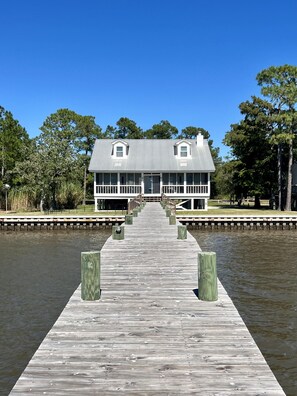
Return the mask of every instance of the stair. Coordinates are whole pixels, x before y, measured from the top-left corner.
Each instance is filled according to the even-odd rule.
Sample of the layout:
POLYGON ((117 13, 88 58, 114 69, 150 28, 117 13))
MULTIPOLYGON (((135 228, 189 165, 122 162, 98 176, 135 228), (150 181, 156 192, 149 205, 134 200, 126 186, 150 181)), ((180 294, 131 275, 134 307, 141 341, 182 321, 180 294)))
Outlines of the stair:
POLYGON ((153 196, 147 197, 149 196, 144 196, 143 199, 145 202, 160 202, 161 200, 161 196, 153 196))

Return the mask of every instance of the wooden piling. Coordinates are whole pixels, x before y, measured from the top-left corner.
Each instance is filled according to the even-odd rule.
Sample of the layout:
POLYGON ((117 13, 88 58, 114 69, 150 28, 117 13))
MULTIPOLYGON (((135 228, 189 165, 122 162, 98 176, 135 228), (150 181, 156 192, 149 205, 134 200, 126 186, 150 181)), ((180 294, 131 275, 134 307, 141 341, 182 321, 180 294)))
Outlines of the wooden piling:
POLYGON ((199 252, 198 255, 198 296, 200 300, 209 301, 216 301, 218 298, 217 272, 216 267, 216 252, 199 252))
POLYGON ((171 225, 175 225, 176 223, 176 216, 174 215, 170 215, 169 218, 169 224, 171 225))
POLYGON ((82 252, 81 255, 81 296, 82 300, 86 300, 90 301, 99 300, 100 298, 100 251, 94 251, 92 252, 82 252))
POLYGON ((136 208, 134 209, 133 209, 132 213, 133 217, 138 217, 138 209, 136 208))
POLYGON ((112 229, 112 239, 119 240, 123 240, 124 238, 124 226, 113 226, 112 229))
POLYGON ((187 239, 187 227, 184 225, 178 225, 177 230, 178 228, 178 235, 177 239, 187 239))
POLYGON ((133 215, 125 215, 125 224, 128 225, 132 225, 133 223, 133 215))
POLYGON ((171 209, 167 208, 166 209, 166 217, 170 217, 171 213, 171 209))

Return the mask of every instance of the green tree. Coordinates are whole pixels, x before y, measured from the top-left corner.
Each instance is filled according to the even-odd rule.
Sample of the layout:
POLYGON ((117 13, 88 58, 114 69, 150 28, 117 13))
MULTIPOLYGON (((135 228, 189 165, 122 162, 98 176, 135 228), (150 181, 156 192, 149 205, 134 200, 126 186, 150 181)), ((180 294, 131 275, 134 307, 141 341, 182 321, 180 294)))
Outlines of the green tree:
POLYGON ((55 209, 57 206, 56 196, 59 188, 63 182, 79 179, 82 180, 83 161, 79 155, 80 148, 79 144, 77 122, 78 124, 78 116, 75 112, 68 109, 60 109, 54 113, 47 117, 40 129, 42 132, 36 140, 37 149, 36 156, 36 160, 40 168, 40 176, 43 180, 44 186, 44 196, 47 196, 51 207, 55 209))
POLYGON ((252 101, 243 102, 239 107, 241 112, 245 117, 240 123, 231 125, 231 130, 225 134, 224 143, 231 148, 233 159, 232 166, 233 192, 236 193, 237 197, 251 195, 255 195, 255 206, 260 207, 260 196, 270 194, 273 190, 275 186, 275 170, 276 155, 275 150, 271 149, 270 137, 273 126, 271 123, 270 115, 273 109, 270 103, 256 97, 252 97, 252 101))
POLYGON ((117 128, 114 135, 115 140, 116 139, 140 139, 144 137, 143 132, 141 128, 137 126, 137 124, 132 120, 126 117, 122 117, 116 122, 117 128))
MULTIPOLYGON (((295 139, 297 130, 297 118, 296 114, 297 100, 297 66, 284 65, 278 67, 272 66, 258 73, 256 78, 261 89, 261 93, 271 102, 275 110, 270 116, 271 122, 276 126, 271 136, 271 141, 278 145, 278 166, 281 167, 281 145, 286 144, 288 147, 287 182, 287 193, 285 210, 290 211, 291 207, 292 179, 293 151, 293 143, 295 139)), ((279 181, 279 200, 281 205, 281 181, 279 181)), ((279 179, 282 173, 279 168, 279 179)))
POLYGON ((210 136, 209 132, 203 128, 192 126, 188 126, 184 128, 183 128, 177 137, 177 139, 195 139, 198 134, 200 133, 205 137, 203 138, 208 139, 210 136))
POLYGON ((28 135, 25 129, 20 125, 18 121, 14 119, 12 113, 6 110, 0 106, 0 167, 1 165, 0 174, 0 180, 7 183, 12 184, 15 182, 11 179, 12 174, 8 172, 13 169, 16 161, 21 159, 23 154, 23 146, 30 145, 30 140, 28 135))
POLYGON ((114 139, 116 132, 117 131, 116 128, 110 125, 107 125, 107 126, 104 132, 102 137, 105 139, 114 139))
POLYGON ((221 163, 217 168, 214 176, 214 180, 217 191, 217 197, 224 198, 228 197, 230 199, 230 203, 236 197, 241 194, 240 186, 238 183, 238 168, 237 170, 238 161, 233 159, 234 160, 229 160, 221 163))
POLYGON ((175 137, 178 133, 178 129, 174 126, 171 125, 169 121, 165 120, 161 120, 159 124, 154 124, 151 129, 148 129, 145 133, 145 137, 149 139, 171 139, 175 137))
POLYGON ((84 169, 83 174, 83 206, 86 202, 87 183, 88 177, 88 168, 91 154, 94 148, 95 140, 103 137, 102 131, 100 127, 95 123, 95 117, 91 116, 83 116, 77 115, 76 119, 77 135, 77 143, 78 150, 80 154, 84 169))

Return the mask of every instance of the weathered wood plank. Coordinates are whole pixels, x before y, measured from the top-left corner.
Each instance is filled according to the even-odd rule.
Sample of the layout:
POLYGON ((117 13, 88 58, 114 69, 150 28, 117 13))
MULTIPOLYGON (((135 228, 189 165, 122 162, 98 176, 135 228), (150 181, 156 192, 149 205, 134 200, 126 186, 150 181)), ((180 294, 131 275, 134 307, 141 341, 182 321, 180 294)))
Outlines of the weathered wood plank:
POLYGON ((41 345, 12 391, 11 395, 27 394, 82 395, 94 394, 111 395, 117 394, 136 395, 238 395, 285 395, 280 387, 222 285, 218 281, 218 300, 214 302, 204 302, 197 299, 197 254, 200 249, 193 237, 187 233, 187 239, 178 239, 177 226, 169 224, 164 211, 158 203, 148 203, 138 216, 133 218, 133 224, 125 228, 125 240, 108 239, 101 252, 101 297, 99 301, 83 302, 80 296, 80 286, 75 292, 59 318, 41 345))

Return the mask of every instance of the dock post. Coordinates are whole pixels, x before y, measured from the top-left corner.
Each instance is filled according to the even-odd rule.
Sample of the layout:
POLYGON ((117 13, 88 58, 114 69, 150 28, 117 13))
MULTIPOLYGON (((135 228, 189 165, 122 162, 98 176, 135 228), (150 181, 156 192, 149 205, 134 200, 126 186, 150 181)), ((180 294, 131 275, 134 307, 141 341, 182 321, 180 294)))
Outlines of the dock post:
POLYGON ((200 300, 207 301, 217 301, 218 297, 217 273, 216 266, 216 252, 199 252, 198 255, 198 296, 200 300))
POLYGON ((174 215, 170 215, 169 218, 169 225, 175 225, 176 223, 176 216, 174 215))
POLYGON ((81 296, 82 300, 92 301, 100 299, 100 251, 94 251, 92 252, 81 252, 81 296))
POLYGON ((117 240, 123 240, 124 238, 124 226, 112 226, 112 239, 117 240))
POLYGON ((177 239, 187 239, 187 227, 184 225, 178 225, 178 235, 177 239))
POLYGON ((125 224, 129 225, 133 224, 133 215, 125 215, 125 224))
POLYGON ((133 208, 132 214, 133 212, 133 217, 138 217, 138 209, 136 208, 134 210, 133 208))

